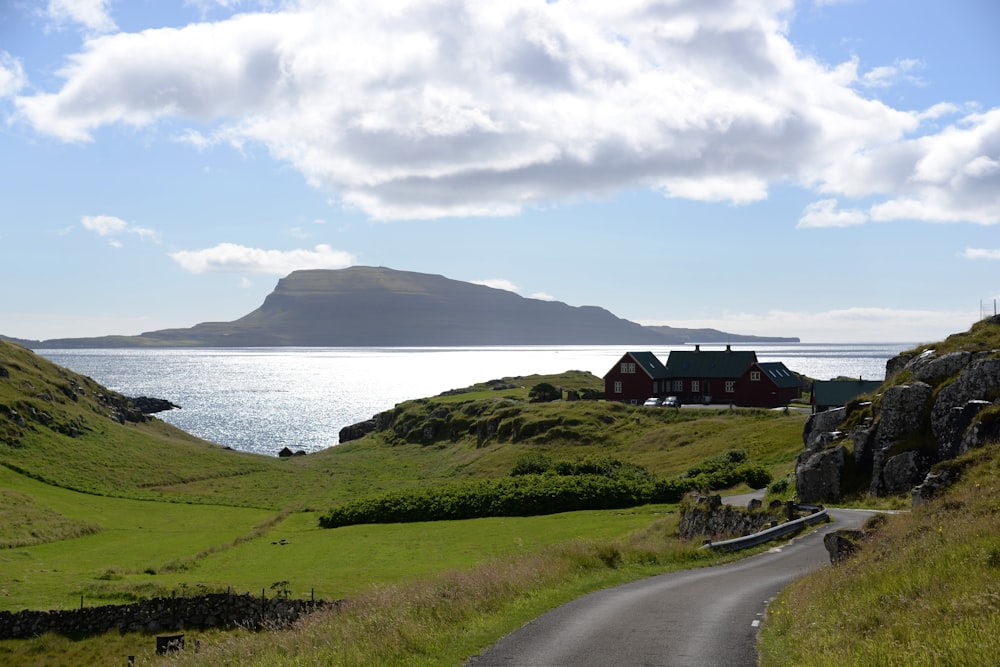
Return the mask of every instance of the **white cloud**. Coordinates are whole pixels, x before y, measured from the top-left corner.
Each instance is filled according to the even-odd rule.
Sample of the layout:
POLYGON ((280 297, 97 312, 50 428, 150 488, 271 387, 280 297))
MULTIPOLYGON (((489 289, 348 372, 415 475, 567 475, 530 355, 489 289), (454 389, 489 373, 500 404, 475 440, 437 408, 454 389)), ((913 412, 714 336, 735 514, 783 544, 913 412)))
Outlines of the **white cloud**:
POLYGON ((475 284, 481 285, 497 289, 518 293, 519 291, 518 286, 510 280, 502 279, 487 279, 483 280, 477 280, 469 281, 475 284))
POLYGON ((1000 249, 967 248, 962 255, 965 259, 979 260, 977 259, 994 260, 1000 260, 1000 249))
MULTIPOLYGON (((921 125, 953 110, 939 106, 923 112, 900 111, 857 91, 909 75, 920 63, 902 60, 859 76, 857 60, 829 66, 801 54, 786 35, 793 0, 633 2, 510 0, 500 3, 436 0, 402 3, 291 0, 276 11, 238 14, 224 20, 91 38, 57 73, 65 80, 60 90, 16 96, 17 111, 38 131, 69 141, 92 141, 96 129, 110 125, 145 126, 166 118, 174 135, 199 148, 224 142, 238 149, 262 145, 274 158, 291 164, 314 186, 375 219, 514 215, 527 206, 638 187, 653 188, 671 197, 743 203, 764 199, 772 183, 801 183, 831 197, 881 199, 868 214, 877 220, 904 217, 940 221, 1000 222, 999 187, 980 157, 996 158, 998 110, 968 117, 941 131, 921 125)), ((106 2, 64 3, 66 7, 106 10, 106 2)))
POLYGON ((12 96, 17 93, 26 85, 27 81, 21 62, 6 52, 0 50, 0 98, 12 96))
POLYGON ((349 253, 332 249, 329 245, 323 244, 315 246, 312 250, 300 249, 287 251, 258 249, 231 243, 222 243, 214 247, 195 251, 181 251, 170 253, 170 257, 184 269, 192 273, 234 272, 285 275, 299 269, 336 269, 345 268, 356 263, 355 257, 349 253))
POLYGON ((877 221, 900 220, 919 220, 931 222, 969 222, 984 225, 1000 225, 1000 107, 984 113, 969 115, 934 134, 888 143, 844 156, 829 165, 819 178, 822 190, 854 197, 883 196, 884 200, 870 207, 869 218, 877 221))
POLYGON ((530 295, 530 299, 531 298, 537 299, 545 301, 557 301, 556 297, 544 292, 537 292, 530 295))
POLYGON ((97 33, 106 33, 118 29, 110 14, 110 8, 111 0, 49 0, 46 10, 47 16, 58 24, 69 22, 81 25, 89 31, 97 33))
POLYGON ((979 317, 974 308, 967 311, 943 311, 862 307, 814 312, 775 310, 763 313, 724 313, 716 318, 661 321, 642 320, 641 324, 670 326, 680 328, 711 328, 751 335, 774 336, 797 336, 805 343, 834 343, 887 342, 920 343, 941 340, 951 334, 967 330, 979 317))
MULTIPOLYGON (((103 237, 114 237, 123 234, 132 234, 159 243, 160 237, 158 231, 133 225, 118 217, 106 215, 97 215, 95 216, 81 216, 81 225, 86 229, 94 232, 103 237)), ((113 238, 108 242, 114 247, 122 247, 121 241, 113 238)))
POLYGON ((882 88, 891 86, 897 83, 901 78, 912 84, 919 84, 920 80, 910 73, 923 65, 920 61, 912 59, 902 59, 897 61, 892 65, 874 67, 865 73, 861 78, 859 82, 862 86, 872 88, 882 88))
POLYGON ((837 210, 837 199, 824 199, 808 205, 799 221, 797 226, 801 228, 832 227, 845 227, 863 224, 868 221, 868 215, 862 211, 854 209, 848 210, 837 210))

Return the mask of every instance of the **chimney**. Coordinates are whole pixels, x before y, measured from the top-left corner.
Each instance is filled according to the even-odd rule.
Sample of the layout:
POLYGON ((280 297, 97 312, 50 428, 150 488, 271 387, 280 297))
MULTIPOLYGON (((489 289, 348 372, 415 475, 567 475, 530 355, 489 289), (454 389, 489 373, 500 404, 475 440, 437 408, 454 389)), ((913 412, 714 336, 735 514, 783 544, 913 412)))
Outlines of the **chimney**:
POLYGON ((730 344, 727 344, 726 347, 726 352, 731 352, 731 348, 730 344))
POLYGON ((701 345, 697 344, 695 346, 695 352, 700 352, 700 346, 701 345))

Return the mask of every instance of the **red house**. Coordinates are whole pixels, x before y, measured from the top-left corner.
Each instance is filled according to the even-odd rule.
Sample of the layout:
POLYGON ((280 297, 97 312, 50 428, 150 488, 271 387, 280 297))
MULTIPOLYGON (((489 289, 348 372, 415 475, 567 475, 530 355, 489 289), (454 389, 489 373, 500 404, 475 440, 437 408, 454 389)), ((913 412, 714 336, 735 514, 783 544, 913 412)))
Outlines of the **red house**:
POLYGON ((682 403, 719 403, 745 406, 774 407, 786 405, 792 400, 801 396, 802 386, 801 380, 780 362, 758 362, 755 351, 734 351, 727 345, 725 350, 703 351, 697 344, 694 350, 671 351, 665 364, 661 364, 651 352, 627 353, 605 377, 605 399, 639 403, 651 396, 677 396, 682 403))
POLYGON ((650 397, 667 395, 667 375, 666 368, 653 353, 648 352, 628 352, 619 361, 604 377, 605 389, 605 399, 625 402, 633 404, 640 404, 650 397))

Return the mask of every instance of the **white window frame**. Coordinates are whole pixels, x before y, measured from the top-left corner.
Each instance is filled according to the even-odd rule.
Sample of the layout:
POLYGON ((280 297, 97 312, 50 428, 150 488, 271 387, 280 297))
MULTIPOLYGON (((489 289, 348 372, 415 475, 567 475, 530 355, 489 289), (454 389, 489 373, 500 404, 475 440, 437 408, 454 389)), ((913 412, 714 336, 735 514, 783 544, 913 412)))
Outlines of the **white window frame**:
POLYGON ((683 392, 683 380, 673 380, 673 391, 679 393, 683 392))
POLYGON ((636 371, 636 364, 633 362, 622 362, 620 372, 624 374, 634 374, 636 371))
POLYGON ((725 393, 734 393, 735 387, 736 382, 732 380, 727 380, 725 383, 725 393))
POLYGON ((761 378, 761 373, 758 371, 751 371, 750 376, 750 380, 753 381, 759 381, 761 378))
POLYGON ((619 394, 623 393, 623 383, 620 381, 615 381, 614 384, 614 392, 615 394, 619 394))
POLYGON ((691 393, 693 394, 697 394, 700 390, 700 382, 697 380, 692 380, 691 383, 691 393))

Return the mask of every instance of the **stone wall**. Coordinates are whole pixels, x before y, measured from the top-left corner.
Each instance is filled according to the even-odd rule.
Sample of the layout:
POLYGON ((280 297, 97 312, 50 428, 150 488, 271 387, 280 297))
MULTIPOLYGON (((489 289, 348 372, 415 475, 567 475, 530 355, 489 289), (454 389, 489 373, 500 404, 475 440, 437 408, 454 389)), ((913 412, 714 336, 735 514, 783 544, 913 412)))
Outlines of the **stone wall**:
POLYGON ((785 520, 785 506, 780 501, 765 510, 759 501, 752 501, 749 507, 745 508, 722 504, 721 495, 688 497, 682 505, 682 515, 678 528, 679 535, 684 539, 704 538, 712 540, 721 540, 753 534, 777 521, 785 520))
POLYGON ((336 603, 278 598, 269 599, 243 594, 218 593, 192 597, 156 598, 130 604, 90 607, 74 610, 0 612, 0 640, 29 638, 52 632, 67 636, 83 636, 101 634, 109 631, 158 633, 194 629, 245 627, 254 630, 288 625, 306 613, 336 603))

